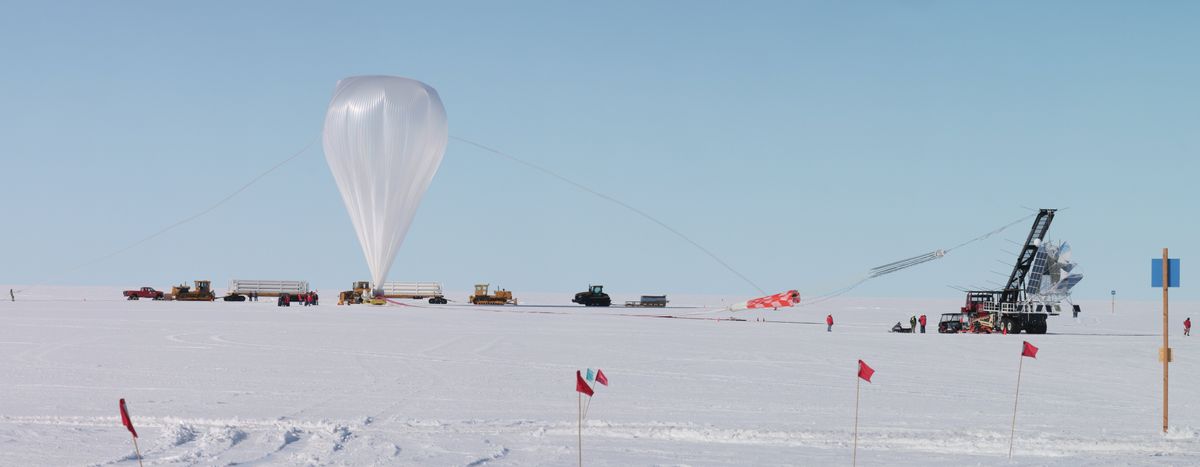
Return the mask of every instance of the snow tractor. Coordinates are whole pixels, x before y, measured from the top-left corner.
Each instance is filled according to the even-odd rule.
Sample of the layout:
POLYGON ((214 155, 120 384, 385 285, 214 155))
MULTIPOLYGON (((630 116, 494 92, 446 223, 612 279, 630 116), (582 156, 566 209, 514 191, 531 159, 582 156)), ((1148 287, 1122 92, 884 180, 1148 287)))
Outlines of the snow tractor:
POLYGON ((500 289, 496 290, 494 295, 489 294, 490 284, 475 284, 475 294, 468 298, 468 302, 477 305, 506 305, 508 304, 517 305, 517 301, 513 296, 512 292, 504 289, 500 289))
POLYGON ((603 285, 589 285, 589 289, 583 292, 577 293, 571 302, 590 307, 596 306, 607 307, 611 305, 611 299, 609 295, 603 292, 603 285))
POLYGON ((339 296, 338 305, 362 304, 365 299, 370 299, 371 295, 371 290, 368 281, 357 281, 352 284, 352 290, 340 292, 339 296))
POLYGON ((207 280, 194 280, 195 290, 185 284, 181 284, 177 286, 173 286, 170 295, 169 293, 170 300, 185 301, 213 301, 217 298, 215 294, 211 289, 211 282, 207 280))
MULTIPOLYGON (((1036 216, 1032 227, 1003 290, 976 290, 966 291, 966 301, 960 312, 959 325, 949 324, 954 321, 943 315, 938 332, 947 333, 958 332, 989 333, 993 332, 1043 334, 1047 331, 1047 317, 1061 314, 1061 301, 1070 302, 1070 290, 1084 278, 1076 269, 1076 264, 1070 260, 1070 247, 1066 242, 1058 243, 1046 240, 1047 233, 1055 214, 1056 209, 1041 209, 1036 216)), ((1078 312, 1080 306, 1071 304, 1074 310, 1078 312)))

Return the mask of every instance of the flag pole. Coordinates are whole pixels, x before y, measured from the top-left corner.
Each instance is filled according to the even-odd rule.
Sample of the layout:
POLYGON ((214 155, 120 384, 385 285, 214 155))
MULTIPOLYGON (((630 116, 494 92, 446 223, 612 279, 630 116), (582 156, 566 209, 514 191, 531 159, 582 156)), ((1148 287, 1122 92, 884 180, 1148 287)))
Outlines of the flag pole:
POLYGON ((1017 386, 1016 389, 1016 394, 1014 400, 1014 408, 1012 422, 1012 427, 1010 431, 1010 443, 1009 458, 1012 459, 1013 444, 1013 440, 1015 433, 1015 424, 1017 413, 1017 406, 1019 398, 1019 390, 1022 370, 1023 368, 1024 354, 1021 355, 1019 365, 1017 386))
POLYGON ((582 467, 582 421, 583 417, 582 406, 582 394, 577 392, 578 399, 579 403, 578 422, 578 458, 579 466, 582 467))
POLYGON ((139 464, 139 467, 142 467, 142 457, 136 441, 136 437, 131 434, 131 438, 133 442, 137 456, 139 464))
POLYGON ((856 395, 854 428, 853 443, 852 465, 856 465, 857 439, 858 416, 859 410, 859 396, 861 384, 861 378, 856 376, 856 395))
POLYGON ((1162 427, 1164 435, 1168 430, 1168 413, 1169 409, 1168 402, 1168 369, 1171 358, 1171 350, 1169 346, 1168 321, 1168 289, 1170 285, 1170 272, 1168 252, 1168 248, 1163 248, 1162 273, 1163 320, 1163 349, 1160 353, 1163 364, 1163 414, 1162 427))
POLYGON ((590 408, 590 403, 594 396, 589 396, 589 400, 588 401, 585 405, 583 411, 583 418, 586 419, 587 414, 590 408))

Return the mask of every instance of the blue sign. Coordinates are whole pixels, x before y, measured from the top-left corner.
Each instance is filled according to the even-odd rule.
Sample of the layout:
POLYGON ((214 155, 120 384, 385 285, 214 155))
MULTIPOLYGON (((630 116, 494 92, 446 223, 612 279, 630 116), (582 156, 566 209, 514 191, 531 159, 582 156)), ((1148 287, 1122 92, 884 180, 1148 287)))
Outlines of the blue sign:
MULTIPOLYGON (((1180 259, 1169 259, 1168 265, 1169 269, 1168 273, 1169 279, 1168 287, 1179 287, 1180 281, 1180 259)), ((1152 287, 1163 287, 1163 268, 1162 259, 1152 259, 1152 287)))

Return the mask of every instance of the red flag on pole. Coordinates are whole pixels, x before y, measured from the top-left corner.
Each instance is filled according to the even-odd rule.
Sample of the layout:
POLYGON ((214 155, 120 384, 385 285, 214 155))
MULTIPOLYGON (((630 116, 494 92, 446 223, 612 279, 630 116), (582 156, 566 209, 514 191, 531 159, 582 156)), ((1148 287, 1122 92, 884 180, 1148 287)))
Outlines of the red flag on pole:
POLYGON ((125 401, 122 397, 119 402, 119 406, 122 422, 122 423, 128 430, 134 438, 137 438, 137 433, 132 423, 127 410, 125 401))
POLYGON ((863 379, 870 383, 872 375, 875 371, 863 361, 859 359, 858 364, 859 364, 858 377, 863 379))
POLYGON ((595 380, 600 383, 606 386, 608 386, 608 382, 607 378, 602 371, 603 370, 597 369, 597 372, 595 376, 595 380))
POLYGON ((1026 341, 1024 341, 1022 353, 1022 357, 1028 357, 1036 359, 1036 355, 1039 349, 1026 341))
POLYGON ((577 370, 577 374, 576 391, 584 394, 589 396, 589 397, 594 395, 594 391, 590 387, 583 378, 580 371, 577 370))

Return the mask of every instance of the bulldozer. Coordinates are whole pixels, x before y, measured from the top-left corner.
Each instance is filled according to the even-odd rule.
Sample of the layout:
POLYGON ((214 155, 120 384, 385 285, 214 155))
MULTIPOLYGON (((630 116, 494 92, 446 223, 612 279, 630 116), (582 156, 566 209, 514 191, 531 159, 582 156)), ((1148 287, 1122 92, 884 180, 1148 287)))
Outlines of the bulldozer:
POLYGON ((488 290, 491 284, 475 284, 475 294, 468 298, 468 302, 477 305, 504 305, 508 304, 517 305, 517 301, 513 296, 512 292, 502 289, 495 290, 495 295, 490 295, 488 290))
POLYGON ((207 280, 194 280, 195 290, 185 284, 181 284, 177 286, 173 286, 169 298, 171 300, 184 301, 213 301, 217 298, 211 287, 211 282, 207 280))
POLYGON ((371 297, 371 290, 368 281, 355 281, 352 286, 352 290, 344 291, 339 294, 338 305, 363 304, 364 300, 370 301, 371 297))

